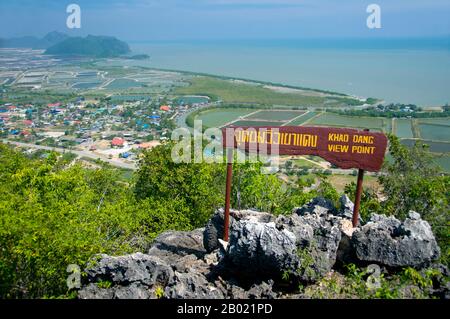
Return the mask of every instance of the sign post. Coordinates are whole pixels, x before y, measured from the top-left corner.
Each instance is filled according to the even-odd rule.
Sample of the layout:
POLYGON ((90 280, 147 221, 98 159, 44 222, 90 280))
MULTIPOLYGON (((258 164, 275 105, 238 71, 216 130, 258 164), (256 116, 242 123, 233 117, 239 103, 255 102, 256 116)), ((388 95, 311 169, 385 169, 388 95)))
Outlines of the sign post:
POLYGON ((364 170, 360 169, 358 171, 358 177, 357 181, 356 192, 354 208, 352 219, 352 223, 353 227, 356 227, 358 223, 359 216, 360 200, 361 200, 362 188, 364 174, 364 170))
POLYGON ((354 228, 358 223, 364 171, 378 172, 381 168, 387 147, 387 137, 382 133, 343 128, 289 126, 245 127, 233 127, 222 128, 223 144, 227 151, 227 176, 224 227, 224 240, 228 241, 229 216, 230 204, 233 153, 231 150, 235 148, 248 152, 261 153, 275 155, 312 155, 320 157, 342 169, 358 169, 358 176, 355 203, 352 222, 354 228))
POLYGON ((226 187, 225 205, 224 220, 224 230, 223 239, 224 241, 228 241, 229 237, 229 230, 230 208, 231 191, 232 177, 232 170, 233 154, 233 150, 232 148, 228 148, 226 149, 227 153, 227 164, 226 187))

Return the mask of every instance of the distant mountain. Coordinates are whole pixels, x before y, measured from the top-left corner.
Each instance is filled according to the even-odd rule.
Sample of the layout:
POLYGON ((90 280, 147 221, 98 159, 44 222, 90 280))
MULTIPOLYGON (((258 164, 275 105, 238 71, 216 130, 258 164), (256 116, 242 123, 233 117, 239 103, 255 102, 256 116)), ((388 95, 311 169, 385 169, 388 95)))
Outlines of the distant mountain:
POLYGON ((69 36, 63 33, 58 32, 54 31, 47 34, 45 37, 41 38, 30 36, 21 37, 8 39, 0 39, 0 47, 5 48, 23 48, 42 49, 46 49, 62 41, 66 40, 69 36))
POLYGON ((48 48, 45 53, 55 55, 78 55, 98 57, 114 57, 130 53, 130 49, 127 43, 121 41, 114 37, 96 36, 89 35, 85 38, 79 37, 70 37, 48 48))
POLYGON ((61 33, 56 31, 48 33, 42 40, 45 44, 48 44, 47 48, 63 41, 69 38, 69 36, 63 33, 61 33))

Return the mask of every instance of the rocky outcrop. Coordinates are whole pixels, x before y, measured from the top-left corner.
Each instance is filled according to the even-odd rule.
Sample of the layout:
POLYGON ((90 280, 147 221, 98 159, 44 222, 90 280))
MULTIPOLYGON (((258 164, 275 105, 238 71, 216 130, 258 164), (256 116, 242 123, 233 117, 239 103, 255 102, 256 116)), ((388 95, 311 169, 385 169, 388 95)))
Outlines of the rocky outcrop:
POLYGON ((231 264, 237 269, 239 274, 246 277, 269 278, 280 275, 283 271, 292 269, 297 267, 296 238, 294 234, 286 229, 278 230, 273 222, 269 223, 263 223, 256 221, 241 220, 232 225, 230 237, 229 248, 226 255, 231 264))
MULTIPOLYGON (((205 228, 203 235, 203 241, 204 247, 207 252, 211 252, 219 248, 219 244, 218 239, 223 238, 224 228, 223 229, 224 221, 224 209, 219 209, 212 217, 208 222, 205 228)), ((240 211, 234 210, 230 210, 230 228, 232 228, 235 221, 243 220, 244 221, 250 221, 266 223, 273 221, 275 218, 272 214, 264 213, 259 212, 251 210, 246 210, 240 211)))
MULTIPOLYGON (((336 264, 350 262, 362 265, 375 263, 388 269, 407 266, 418 268, 427 266, 439 257, 439 249, 429 224, 420 218, 419 214, 411 212, 406 220, 402 222, 393 217, 375 215, 363 226, 353 228, 351 222, 352 202, 346 197, 341 197, 339 210, 335 208, 332 203, 322 198, 317 198, 300 208, 296 208, 290 216, 278 216, 252 211, 231 211, 229 242, 223 242, 223 210, 217 211, 204 228, 187 232, 175 231, 165 232, 156 238, 148 252, 116 257, 104 255, 97 256, 86 269, 86 277, 78 296, 85 299, 107 298, 130 299, 163 298, 276 298, 281 296, 280 287, 286 286, 286 277, 293 286, 300 283, 309 285, 337 269, 336 264)), ((448 288, 442 288, 436 295, 448 296, 448 288)))
POLYGON ((178 262, 181 257, 192 255, 198 258, 203 257, 206 253, 203 243, 203 233, 204 229, 200 228, 189 232, 171 231, 165 232, 158 236, 154 241, 153 246, 149 249, 148 254, 149 255, 158 257, 170 264, 178 262))
POLYGON ((426 266, 439 257, 440 251, 430 226, 427 222, 421 219, 419 214, 415 212, 410 212, 408 217, 403 223, 393 217, 388 217, 381 215, 373 215, 367 224, 354 232, 352 239, 352 243, 355 249, 357 258, 362 261, 381 264, 386 266, 395 267, 404 267, 408 266, 418 268, 426 266))
POLYGON ((337 212, 332 203, 322 198, 316 198, 301 208, 295 209, 293 214, 289 217, 281 216, 277 219, 277 228, 290 230, 294 235, 296 239, 298 261, 299 265, 299 269, 294 269, 293 273, 300 276, 303 281, 313 281, 321 277, 331 270, 336 261, 337 253, 341 237, 342 228, 348 221, 343 218, 336 216, 337 212))
POLYGON ((150 288, 158 286, 165 287, 174 275, 172 268, 163 261, 157 257, 138 253, 130 255, 117 257, 102 255, 97 257, 92 261, 86 270, 88 284, 84 288, 79 291, 79 297, 83 299, 105 299, 118 298, 133 299, 150 298, 152 295, 150 288))
POLYGON ((315 214, 320 216, 328 214, 333 214, 333 215, 337 213, 337 211, 332 202, 328 200, 321 197, 317 197, 317 198, 312 199, 309 203, 299 208, 294 209, 293 212, 294 213, 301 216, 311 214, 315 214))
MULTIPOLYGON (((337 215, 342 217, 345 218, 352 220, 354 209, 354 204, 349 198, 347 195, 343 194, 339 199, 339 202, 340 206, 337 215)), ((363 222, 360 214, 359 217, 359 222, 363 222)))
POLYGON ((167 298, 178 299, 224 299, 227 295, 227 290, 220 281, 214 282, 210 282, 202 273, 185 273, 175 272, 175 273, 165 290, 165 295, 167 298))

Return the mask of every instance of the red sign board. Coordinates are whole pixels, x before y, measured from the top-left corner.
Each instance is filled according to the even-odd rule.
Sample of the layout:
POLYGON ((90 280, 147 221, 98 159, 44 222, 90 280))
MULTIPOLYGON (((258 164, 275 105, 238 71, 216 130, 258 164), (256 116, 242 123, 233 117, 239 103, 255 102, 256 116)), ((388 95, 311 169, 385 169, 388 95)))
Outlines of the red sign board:
POLYGON ((339 128, 317 127, 283 126, 277 127, 268 126, 264 127, 228 127, 223 129, 223 146, 229 148, 236 148, 251 152, 256 152, 268 154, 289 155, 313 155, 318 156, 343 169, 356 168, 369 171, 379 171, 382 165, 387 145, 387 139, 384 133, 364 131, 353 129, 339 128))

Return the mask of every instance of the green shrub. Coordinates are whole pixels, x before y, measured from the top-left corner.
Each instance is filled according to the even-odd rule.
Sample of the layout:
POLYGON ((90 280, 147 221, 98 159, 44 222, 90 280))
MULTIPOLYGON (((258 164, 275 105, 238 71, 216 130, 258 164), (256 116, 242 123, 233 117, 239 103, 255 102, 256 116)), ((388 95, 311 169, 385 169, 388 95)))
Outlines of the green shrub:
POLYGON ((168 229, 183 230, 192 228, 186 216, 187 212, 180 201, 174 200, 167 202, 150 199, 137 201, 126 184, 118 182, 117 171, 106 167, 94 170, 88 170, 76 165, 66 168, 57 164, 58 158, 53 154, 44 160, 31 160, 1 144, 0 147, 0 224, 0 280, 0 298, 38 298, 59 296, 67 293, 66 281, 68 274, 65 270, 69 264, 78 264, 82 270, 91 256, 98 253, 119 254, 129 253, 144 248, 158 234, 168 229))

